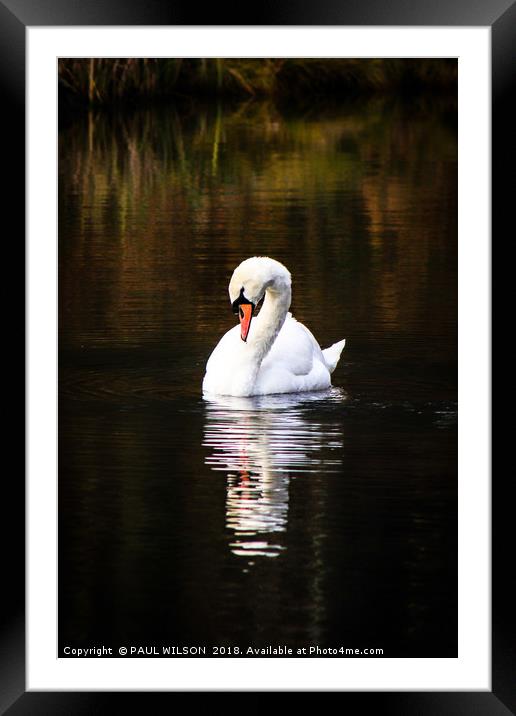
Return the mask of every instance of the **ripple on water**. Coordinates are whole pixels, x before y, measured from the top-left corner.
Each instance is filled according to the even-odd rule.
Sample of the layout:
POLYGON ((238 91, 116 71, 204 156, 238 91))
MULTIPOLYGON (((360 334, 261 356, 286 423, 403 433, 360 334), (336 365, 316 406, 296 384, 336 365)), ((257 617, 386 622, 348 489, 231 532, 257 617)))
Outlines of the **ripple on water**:
POLYGON ((252 398, 206 397, 206 414, 203 444, 210 451, 204 461, 213 471, 226 473, 226 510, 225 523, 232 536, 229 545, 233 554, 246 557, 255 556, 277 557, 287 548, 278 538, 278 533, 286 533, 288 525, 289 497, 290 482, 298 473, 322 472, 335 472, 341 467, 341 457, 330 450, 343 447, 341 422, 331 419, 330 409, 327 420, 323 408, 345 403, 345 394, 339 388, 315 393, 262 396, 252 398))

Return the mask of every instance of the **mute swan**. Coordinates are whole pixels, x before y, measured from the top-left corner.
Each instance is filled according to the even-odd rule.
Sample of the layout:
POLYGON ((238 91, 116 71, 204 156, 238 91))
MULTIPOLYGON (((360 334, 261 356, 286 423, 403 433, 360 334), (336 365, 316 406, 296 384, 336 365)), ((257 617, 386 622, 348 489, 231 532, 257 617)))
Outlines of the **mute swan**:
POLYGON ((204 393, 242 397, 248 396, 323 390, 331 386, 331 375, 339 360, 345 341, 341 340, 323 351, 312 334, 304 325, 296 321, 288 311, 291 301, 291 274, 281 263, 268 257, 253 257, 245 260, 234 270, 229 286, 229 294, 234 312, 239 314, 240 324, 229 330, 221 339, 208 360, 202 388, 204 393), (254 310, 263 297, 263 305, 257 317, 252 321, 254 310))

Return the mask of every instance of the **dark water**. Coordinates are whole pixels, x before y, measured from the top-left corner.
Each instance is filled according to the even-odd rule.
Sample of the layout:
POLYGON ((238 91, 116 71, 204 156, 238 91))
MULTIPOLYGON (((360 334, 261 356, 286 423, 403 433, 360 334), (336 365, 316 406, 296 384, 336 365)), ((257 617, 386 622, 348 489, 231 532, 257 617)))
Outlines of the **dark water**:
POLYGON ((385 656, 455 656, 457 643, 457 362, 457 159, 454 109, 434 103, 394 105, 376 104, 286 116, 268 106, 252 104, 230 108, 163 108, 118 116, 92 115, 61 131, 59 174, 59 424, 59 644, 64 645, 189 645, 383 648, 385 656), (206 360, 221 335, 234 324, 226 289, 233 268, 245 257, 264 253, 284 262, 293 274, 293 314, 309 327, 324 347, 346 336, 347 344, 329 391, 321 394, 204 401, 200 389, 206 360))

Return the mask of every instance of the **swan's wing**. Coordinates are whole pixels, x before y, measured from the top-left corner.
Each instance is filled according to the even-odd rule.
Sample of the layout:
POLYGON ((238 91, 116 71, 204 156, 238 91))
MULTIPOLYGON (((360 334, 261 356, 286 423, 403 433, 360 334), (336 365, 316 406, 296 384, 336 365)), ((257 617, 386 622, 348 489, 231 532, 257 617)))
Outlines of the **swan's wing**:
POLYGON ((206 366, 206 373, 210 372, 217 369, 218 365, 227 362, 228 358, 232 356, 236 348, 239 348, 240 334, 240 326, 237 324, 223 335, 209 357, 206 366))
POLYGON ((305 376, 311 373, 315 361, 324 359, 319 345, 309 330, 289 314, 269 353, 264 360, 262 364, 263 369, 280 366, 296 376, 305 376))

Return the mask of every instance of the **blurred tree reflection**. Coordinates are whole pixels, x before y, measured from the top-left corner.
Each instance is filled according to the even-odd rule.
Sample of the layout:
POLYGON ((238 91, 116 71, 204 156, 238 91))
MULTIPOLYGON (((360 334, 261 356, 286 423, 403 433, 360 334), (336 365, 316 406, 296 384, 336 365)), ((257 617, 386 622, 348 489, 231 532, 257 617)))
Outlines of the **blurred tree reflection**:
POLYGON ((86 342, 162 340, 166 332, 184 330, 186 340, 212 340, 227 326, 226 285, 234 266, 247 255, 270 253, 290 267, 295 280, 294 306, 300 318, 315 318, 330 340, 340 338, 341 330, 331 316, 318 308, 327 301, 327 283, 314 277, 339 275, 331 286, 336 303, 353 309, 355 332, 366 319, 370 328, 379 321, 378 332, 420 331, 423 315, 425 332, 430 335, 454 328, 455 286, 445 296, 424 288, 438 265, 449 265, 448 278, 455 281, 456 245, 456 134, 448 107, 390 106, 377 100, 361 108, 351 107, 320 116, 284 118, 271 104, 253 102, 232 107, 197 108, 183 114, 172 108, 118 115, 88 114, 86 119, 60 134, 60 220, 66 229, 60 233, 62 338, 69 345, 86 342), (431 309, 436 300, 449 301, 446 314, 431 309), (206 300, 187 300, 192 296, 205 296, 206 300))

